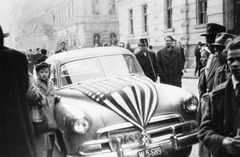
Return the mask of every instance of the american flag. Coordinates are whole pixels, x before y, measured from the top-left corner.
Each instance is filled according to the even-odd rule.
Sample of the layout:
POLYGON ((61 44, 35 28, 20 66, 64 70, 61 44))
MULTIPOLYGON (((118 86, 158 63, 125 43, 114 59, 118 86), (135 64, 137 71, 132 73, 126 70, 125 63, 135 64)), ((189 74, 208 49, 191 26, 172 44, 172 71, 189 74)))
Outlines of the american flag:
POLYGON ((112 77, 101 79, 91 82, 79 85, 76 89, 80 91, 90 98, 113 110, 115 112, 142 130, 144 130, 149 121, 157 106, 158 98, 156 89, 153 82, 149 79, 143 76, 126 76, 124 77, 112 77))

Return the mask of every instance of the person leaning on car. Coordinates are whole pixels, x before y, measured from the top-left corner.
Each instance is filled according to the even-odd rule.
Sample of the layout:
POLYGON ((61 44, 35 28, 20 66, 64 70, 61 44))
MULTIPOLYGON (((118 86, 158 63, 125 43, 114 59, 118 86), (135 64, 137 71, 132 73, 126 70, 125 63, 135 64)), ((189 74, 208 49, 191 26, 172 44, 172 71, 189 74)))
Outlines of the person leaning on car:
POLYGON ((146 76, 150 78, 151 80, 155 82, 157 79, 157 73, 156 75, 157 69, 156 56, 154 52, 148 50, 148 42, 146 38, 142 38, 144 39, 140 39, 139 44, 140 51, 135 54, 136 57, 146 76))
POLYGON ((240 92, 240 88, 239 84, 240 80, 240 36, 229 43, 226 48, 228 50, 227 52, 228 66, 232 74, 232 76, 225 82, 217 86, 212 92, 208 94, 206 104, 207 107, 206 112, 203 116, 203 120, 200 126, 199 131, 199 138, 203 143, 204 145, 214 157, 240 157, 240 92))

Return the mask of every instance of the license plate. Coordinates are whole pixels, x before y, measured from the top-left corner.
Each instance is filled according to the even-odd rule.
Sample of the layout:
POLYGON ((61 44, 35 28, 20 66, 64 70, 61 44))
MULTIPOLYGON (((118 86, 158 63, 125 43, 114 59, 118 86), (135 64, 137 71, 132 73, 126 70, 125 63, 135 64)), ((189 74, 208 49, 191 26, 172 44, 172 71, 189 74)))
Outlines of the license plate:
POLYGON ((139 131, 132 129, 123 129, 125 130, 112 131, 108 133, 108 138, 110 139, 115 137, 116 138, 120 138, 121 140, 121 144, 139 143, 140 139, 141 139, 141 135, 140 131, 139 131))
POLYGON ((156 146, 158 147, 155 147, 147 149, 140 151, 137 153, 138 157, 153 157, 158 156, 162 154, 162 148, 160 146, 156 146))

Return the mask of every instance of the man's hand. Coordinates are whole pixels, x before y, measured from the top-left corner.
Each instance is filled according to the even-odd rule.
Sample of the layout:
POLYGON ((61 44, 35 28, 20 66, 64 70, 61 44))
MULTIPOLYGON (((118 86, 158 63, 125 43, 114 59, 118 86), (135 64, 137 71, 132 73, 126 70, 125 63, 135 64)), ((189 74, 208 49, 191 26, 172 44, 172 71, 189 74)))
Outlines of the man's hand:
POLYGON ((234 137, 233 145, 239 150, 240 150, 240 135, 234 137))
POLYGON ((233 141, 234 143, 234 138, 226 137, 222 142, 222 146, 225 152, 227 152, 229 154, 235 154, 239 151, 237 151, 238 149, 234 146, 233 141))

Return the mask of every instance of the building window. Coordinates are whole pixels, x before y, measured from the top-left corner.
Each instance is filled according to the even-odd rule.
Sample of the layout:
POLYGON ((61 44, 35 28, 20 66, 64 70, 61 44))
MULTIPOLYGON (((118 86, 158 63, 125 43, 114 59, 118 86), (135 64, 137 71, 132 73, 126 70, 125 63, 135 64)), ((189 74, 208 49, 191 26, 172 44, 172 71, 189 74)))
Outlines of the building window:
POLYGON ((115 0, 109 0, 109 15, 116 15, 116 7, 115 0))
POLYGON ((74 17, 74 1, 72 1, 72 17, 74 17))
POLYGON ((92 14, 95 15, 99 15, 99 0, 93 0, 92 7, 92 14))
POLYGON ((143 5, 142 7, 142 11, 143 25, 143 32, 148 32, 148 24, 147 26, 148 20, 147 9, 147 5, 143 5))
POLYGON ((167 17, 166 15, 167 24, 167 28, 172 28, 172 0, 166 0, 166 13, 167 17))
POLYGON ((129 29, 130 27, 129 31, 130 29, 130 34, 134 34, 133 25, 133 11, 131 8, 129 11, 129 21, 130 26, 129 29))
POLYGON ((68 17, 70 20, 71 16, 71 5, 72 4, 68 3, 68 17))
POLYGON ((198 24, 202 24, 207 23, 207 0, 198 0, 198 24))

